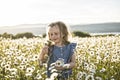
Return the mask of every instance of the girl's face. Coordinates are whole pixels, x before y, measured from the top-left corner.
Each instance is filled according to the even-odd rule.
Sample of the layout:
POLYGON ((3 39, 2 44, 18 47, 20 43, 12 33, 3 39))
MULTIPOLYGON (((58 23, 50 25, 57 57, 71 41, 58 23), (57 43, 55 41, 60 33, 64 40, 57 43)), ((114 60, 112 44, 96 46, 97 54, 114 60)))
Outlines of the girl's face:
POLYGON ((49 39, 55 43, 56 44, 61 44, 62 42, 61 38, 60 31, 58 27, 59 26, 52 26, 54 27, 50 27, 48 30, 48 33, 49 39))

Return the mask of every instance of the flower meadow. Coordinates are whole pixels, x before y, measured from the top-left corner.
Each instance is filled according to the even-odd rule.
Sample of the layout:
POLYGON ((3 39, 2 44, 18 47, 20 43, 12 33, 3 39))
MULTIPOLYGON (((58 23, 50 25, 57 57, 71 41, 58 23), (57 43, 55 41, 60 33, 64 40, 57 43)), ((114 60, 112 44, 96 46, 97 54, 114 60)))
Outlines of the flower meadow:
MULTIPOLYGON (((87 38, 74 37, 72 41, 77 43, 77 46, 75 50, 76 58, 76 66, 73 70, 73 73, 69 80, 120 80, 120 36, 107 36, 105 37, 85 37, 87 38)), ((26 39, 28 38, 14 39, 8 39, 0 38, 0 80, 55 80, 54 78, 56 77, 57 73, 53 73, 52 78, 53 79, 48 79, 46 76, 46 64, 42 67, 39 66, 38 60, 41 49, 44 44, 45 40, 45 38, 43 38, 37 37, 39 38, 34 38, 26 39)))

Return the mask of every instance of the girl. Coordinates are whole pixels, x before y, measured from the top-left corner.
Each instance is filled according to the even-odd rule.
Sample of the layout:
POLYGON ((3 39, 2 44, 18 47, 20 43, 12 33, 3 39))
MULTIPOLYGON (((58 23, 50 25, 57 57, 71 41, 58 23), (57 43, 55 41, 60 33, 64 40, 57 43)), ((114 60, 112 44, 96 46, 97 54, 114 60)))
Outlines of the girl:
POLYGON ((58 75, 58 80, 60 80, 60 78, 63 78, 61 79, 65 80, 71 75, 72 71, 72 69, 75 65, 75 57, 74 50, 76 46, 76 43, 71 43, 68 41, 69 33, 69 32, 66 25, 63 22, 59 21, 58 22, 54 22, 48 25, 48 27, 47 36, 50 41, 54 42, 54 45, 51 46, 45 45, 41 51, 40 55, 39 60, 43 62, 44 61, 44 57, 46 53, 47 54, 49 55, 47 70, 47 76, 50 77, 51 75, 50 69, 49 69, 51 64, 54 63, 58 62, 59 63, 55 65, 55 69, 59 71, 61 71, 62 76, 60 77, 58 75), (61 61, 63 61, 64 65, 63 65, 59 64, 62 62, 61 61))

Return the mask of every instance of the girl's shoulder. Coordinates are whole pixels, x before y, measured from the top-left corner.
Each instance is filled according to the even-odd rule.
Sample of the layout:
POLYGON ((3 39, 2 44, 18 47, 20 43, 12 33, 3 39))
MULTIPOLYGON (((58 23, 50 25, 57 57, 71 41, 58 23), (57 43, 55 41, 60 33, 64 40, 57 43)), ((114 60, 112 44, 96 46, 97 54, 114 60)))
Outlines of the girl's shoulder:
POLYGON ((70 46, 76 46, 78 44, 76 43, 72 43, 74 42, 67 44, 70 46))
POLYGON ((78 43, 69 43, 67 46, 71 48, 75 48, 77 44, 78 43))

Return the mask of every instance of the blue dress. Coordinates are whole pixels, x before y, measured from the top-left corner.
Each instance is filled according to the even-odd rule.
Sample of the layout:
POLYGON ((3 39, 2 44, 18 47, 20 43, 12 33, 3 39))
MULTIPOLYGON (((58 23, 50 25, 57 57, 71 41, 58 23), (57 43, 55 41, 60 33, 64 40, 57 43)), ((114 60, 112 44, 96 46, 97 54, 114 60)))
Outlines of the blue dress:
MULTIPOLYGON (((74 53, 74 50, 76 46, 76 43, 70 43, 62 47, 54 46, 53 46, 50 54, 51 54, 49 57, 47 71, 47 75, 49 78, 51 74, 49 69, 50 65, 51 64, 55 62, 60 58, 64 59, 64 64, 69 63, 71 58, 74 53)), ((70 75, 72 74, 72 69, 70 69, 66 71, 65 69, 63 72, 63 76, 66 78, 70 75)))

